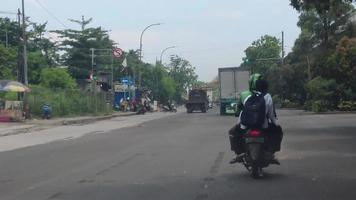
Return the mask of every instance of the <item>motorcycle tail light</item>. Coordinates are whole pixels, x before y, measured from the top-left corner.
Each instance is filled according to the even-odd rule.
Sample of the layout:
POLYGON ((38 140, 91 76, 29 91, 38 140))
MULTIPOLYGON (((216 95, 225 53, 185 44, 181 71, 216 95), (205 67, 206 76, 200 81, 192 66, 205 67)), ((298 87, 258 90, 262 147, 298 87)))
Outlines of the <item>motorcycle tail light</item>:
POLYGON ((257 137, 261 136, 261 131, 256 129, 252 129, 249 133, 250 136, 257 137))

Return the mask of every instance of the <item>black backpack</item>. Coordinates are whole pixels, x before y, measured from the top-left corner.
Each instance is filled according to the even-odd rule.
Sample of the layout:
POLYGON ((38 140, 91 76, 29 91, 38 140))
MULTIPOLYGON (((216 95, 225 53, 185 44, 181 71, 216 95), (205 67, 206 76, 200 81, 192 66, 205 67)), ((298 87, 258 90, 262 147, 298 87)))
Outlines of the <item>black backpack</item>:
POLYGON ((265 100, 263 94, 259 93, 253 93, 247 100, 242 111, 240 123, 249 128, 261 128, 264 123, 266 115, 266 109, 265 100))

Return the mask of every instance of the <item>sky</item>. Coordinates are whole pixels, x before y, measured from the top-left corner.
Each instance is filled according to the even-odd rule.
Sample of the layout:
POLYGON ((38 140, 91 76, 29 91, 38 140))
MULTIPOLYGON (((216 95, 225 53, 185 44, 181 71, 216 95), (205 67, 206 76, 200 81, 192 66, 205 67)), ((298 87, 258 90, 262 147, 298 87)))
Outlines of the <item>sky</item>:
MULTIPOLYGON (((301 32, 297 26, 298 14, 289 4, 289 0, 221 0, 217 1, 207 0, 102 0, 98 1, 92 0, 25 0, 26 14, 33 21, 41 23, 48 22, 47 30, 56 30, 68 28, 80 29, 79 25, 71 22, 67 19, 80 19, 83 14, 87 18, 93 18, 93 22, 88 26, 95 27, 100 26, 109 31, 110 37, 124 50, 139 49, 140 35, 144 28, 151 24, 158 23, 163 23, 162 25, 150 27, 143 35, 143 62, 154 63, 159 58, 163 49, 172 46, 177 46, 166 51, 163 57, 163 63, 168 63, 170 55, 177 55, 191 62, 194 67, 201 81, 212 81, 217 75, 218 68, 239 66, 244 56, 244 50, 255 40, 266 34, 281 38, 281 32, 284 31, 286 53, 290 52, 295 40, 301 32)), ((15 12, 21 5, 21 0, 0 0, 0 11, 6 11, 15 12)), ((16 16, 1 14, 2 18, 6 16, 15 19, 16 16)))

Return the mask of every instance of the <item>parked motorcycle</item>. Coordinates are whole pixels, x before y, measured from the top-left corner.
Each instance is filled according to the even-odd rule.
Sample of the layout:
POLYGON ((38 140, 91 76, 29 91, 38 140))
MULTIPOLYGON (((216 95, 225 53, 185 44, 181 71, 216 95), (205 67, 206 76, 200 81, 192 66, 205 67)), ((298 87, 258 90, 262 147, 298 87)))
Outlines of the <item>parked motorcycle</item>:
POLYGON ((51 119, 52 115, 52 107, 48 104, 44 104, 42 107, 42 119, 51 119))
POLYGON ((147 112, 146 108, 142 105, 141 104, 137 106, 137 110, 136 113, 137 115, 144 114, 147 112))
POLYGON ((251 176, 254 178, 259 178, 263 177, 262 168, 268 167, 272 163, 273 159, 273 153, 271 152, 266 151, 267 142, 264 133, 261 129, 251 129, 247 131, 248 132, 244 135, 245 145, 245 151, 246 151, 243 157, 242 158, 242 163, 246 168, 247 170, 251 172, 251 176))
POLYGON ((162 111, 165 112, 177 112, 177 109, 175 105, 173 104, 169 105, 168 106, 166 105, 162 106, 162 111))

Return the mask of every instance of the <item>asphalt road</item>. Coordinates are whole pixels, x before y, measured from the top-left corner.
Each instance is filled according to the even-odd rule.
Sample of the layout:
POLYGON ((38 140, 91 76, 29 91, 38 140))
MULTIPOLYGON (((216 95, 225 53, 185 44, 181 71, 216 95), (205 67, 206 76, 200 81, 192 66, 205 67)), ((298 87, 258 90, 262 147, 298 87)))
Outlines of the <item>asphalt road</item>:
MULTIPOLYGON (((282 165, 267 167, 265 179, 253 180, 243 166, 227 164, 233 156, 229 149, 227 132, 236 120, 232 117, 222 117, 212 110, 205 114, 201 113, 169 115, 129 127, 115 129, 115 119, 111 120, 110 129, 107 129, 108 122, 100 122, 80 127, 88 132, 79 136, 29 146, 0 153, 0 200, 142 200, 194 200, 271 199, 275 200, 296 199, 302 200, 354 199, 356 198, 356 115, 305 115, 297 111, 279 111, 280 122, 285 132, 282 150, 278 155, 282 165), (104 131, 97 131, 101 126, 104 131), (98 127, 92 132, 93 127, 98 127)), ((63 133, 76 129, 63 128, 63 133)))

